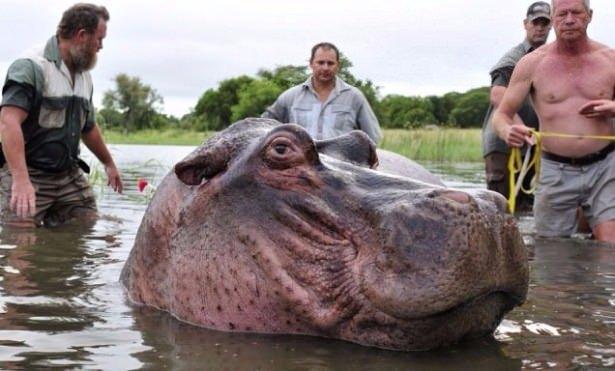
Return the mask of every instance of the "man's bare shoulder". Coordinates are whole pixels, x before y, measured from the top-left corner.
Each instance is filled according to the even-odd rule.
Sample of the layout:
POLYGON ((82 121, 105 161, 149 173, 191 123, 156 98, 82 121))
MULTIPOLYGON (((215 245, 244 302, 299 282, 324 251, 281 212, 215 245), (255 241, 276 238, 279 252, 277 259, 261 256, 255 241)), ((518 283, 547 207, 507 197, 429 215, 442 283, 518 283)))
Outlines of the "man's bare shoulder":
POLYGON ((615 50, 607 45, 593 41, 592 41, 591 45, 592 55, 593 58, 597 58, 605 63, 615 65, 615 50))
POLYGON ((597 51, 602 54, 609 59, 614 63, 615 63, 615 49, 610 47, 606 45, 597 43, 599 47, 597 51))
POLYGON ((537 67, 545 58, 549 53, 550 45, 544 45, 539 48, 521 58, 515 67, 515 73, 519 76, 531 77, 534 71, 537 67))

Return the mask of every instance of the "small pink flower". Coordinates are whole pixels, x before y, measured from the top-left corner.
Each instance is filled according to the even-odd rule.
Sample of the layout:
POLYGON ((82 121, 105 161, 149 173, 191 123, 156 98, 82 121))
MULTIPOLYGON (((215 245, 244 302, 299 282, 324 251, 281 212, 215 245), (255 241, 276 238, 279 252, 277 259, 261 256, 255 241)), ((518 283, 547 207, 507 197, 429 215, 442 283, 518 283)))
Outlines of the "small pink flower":
POLYGON ((148 184, 147 180, 143 179, 144 178, 139 178, 137 181, 137 187, 140 192, 143 192, 145 188, 146 188, 148 184))

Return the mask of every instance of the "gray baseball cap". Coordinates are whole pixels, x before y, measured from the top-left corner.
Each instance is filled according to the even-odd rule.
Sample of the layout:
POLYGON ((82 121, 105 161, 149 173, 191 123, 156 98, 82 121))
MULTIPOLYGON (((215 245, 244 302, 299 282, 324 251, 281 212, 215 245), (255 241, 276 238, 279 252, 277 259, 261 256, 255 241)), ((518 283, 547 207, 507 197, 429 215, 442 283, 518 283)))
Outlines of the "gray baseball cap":
POLYGON ((526 18, 529 22, 539 18, 544 18, 551 21, 551 8, 549 3, 543 1, 539 1, 531 4, 528 9, 526 18))

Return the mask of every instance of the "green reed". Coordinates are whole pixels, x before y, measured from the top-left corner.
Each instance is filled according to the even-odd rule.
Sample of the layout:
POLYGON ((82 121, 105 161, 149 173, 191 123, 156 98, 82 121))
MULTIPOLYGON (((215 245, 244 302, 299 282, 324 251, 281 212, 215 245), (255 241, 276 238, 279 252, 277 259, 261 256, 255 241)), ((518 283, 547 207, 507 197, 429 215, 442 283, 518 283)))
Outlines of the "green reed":
POLYGON ((201 132, 177 129, 155 130, 143 130, 135 132, 126 133, 119 131, 107 129, 104 133, 105 140, 109 143, 118 144, 139 144, 162 145, 199 145, 207 138, 213 134, 213 132, 201 132))
MULTIPOLYGON (((480 129, 433 128, 435 129, 383 129, 384 138, 378 147, 395 152, 415 160, 441 162, 475 162, 482 161, 481 136, 480 129)), ((148 144, 171 145, 199 145, 214 132, 199 132, 173 129, 160 131, 154 130, 146 130, 125 134, 119 131, 105 130, 104 134, 107 142, 118 144, 148 144)))
POLYGON ((481 133, 480 129, 461 129, 448 128, 440 129, 384 130, 384 137, 379 147, 405 156, 415 160, 423 161, 446 162, 475 162, 482 161, 481 133))

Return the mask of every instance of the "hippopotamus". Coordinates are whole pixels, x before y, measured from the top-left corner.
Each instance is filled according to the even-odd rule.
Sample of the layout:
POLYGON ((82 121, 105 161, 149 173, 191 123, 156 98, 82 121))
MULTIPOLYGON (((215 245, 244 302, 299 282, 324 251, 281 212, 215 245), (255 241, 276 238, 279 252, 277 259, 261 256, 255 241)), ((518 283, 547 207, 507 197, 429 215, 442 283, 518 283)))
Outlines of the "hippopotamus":
POLYGON ((243 119, 215 135, 174 166, 173 170, 163 179, 147 209, 120 277, 131 302, 165 310, 180 320, 209 329, 242 332, 300 334, 334 338, 380 348, 405 351, 430 349, 493 333, 505 314, 525 301, 528 285, 528 265, 524 244, 514 219, 507 212, 504 198, 488 190, 462 191, 446 188, 439 179, 415 163, 379 150, 364 133, 357 131, 326 141, 313 140, 301 126, 264 119, 243 119))

